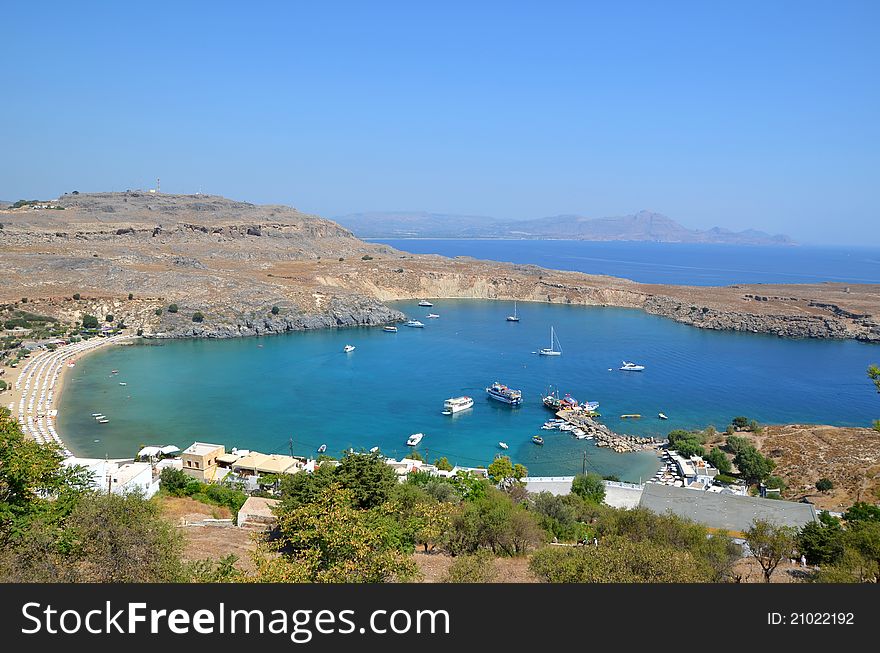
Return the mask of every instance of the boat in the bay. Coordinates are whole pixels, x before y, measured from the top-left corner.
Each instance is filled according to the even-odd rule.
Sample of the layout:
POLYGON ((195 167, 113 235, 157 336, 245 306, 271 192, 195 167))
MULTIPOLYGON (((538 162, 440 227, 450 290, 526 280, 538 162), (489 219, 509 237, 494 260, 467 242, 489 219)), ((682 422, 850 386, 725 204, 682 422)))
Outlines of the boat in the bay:
POLYGON ((355 346, 348 344, 346 344, 343 349, 343 352, 348 353, 349 353, 355 350, 355 346))
POLYGON ((543 445, 544 441, 543 437, 539 436, 540 435, 536 435, 532 437, 532 442, 538 445, 543 445))
POLYGON ((522 403, 522 391, 512 389, 507 386, 496 381, 490 386, 485 389, 489 397, 498 401, 512 405, 518 405, 522 403))
POLYGON ((410 435, 406 442, 407 446, 415 446, 419 444, 424 437, 424 433, 415 433, 410 435))
POLYGON ((110 422, 109 421, 109 419, 105 417, 104 418, 98 419, 97 422, 102 424, 110 422))
POLYGON ((461 396, 447 399, 444 403, 444 409, 441 414, 447 415, 451 415, 470 408, 474 406, 474 399, 468 396, 461 396))
MULTIPOLYGON (((556 412, 563 410, 574 410, 580 406, 577 400, 567 393, 561 399, 557 388, 548 389, 547 394, 542 397, 542 402, 547 408, 556 412)), ((596 404, 598 407, 598 402, 591 402, 596 404)))
POLYGON ((317 452, 320 454, 325 452, 327 448, 327 446, 326 444, 322 444, 317 448, 317 452))
POLYGON ((415 328, 421 328, 425 327, 423 323, 417 320, 408 320, 405 324, 405 326, 415 328))
POLYGON ((521 319, 518 317, 517 310, 517 305, 515 301, 514 303, 514 310, 513 314, 506 317, 506 320, 510 322, 517 322, 521 319))
POLYGON ((96 418, 99 417, 104 416, 100 413, 92 413, 91 415, 96 418))
POLYGON ((620 414, 620 418, 641 418, 641 414, 622 414, 621 416, 620 414))
POLYGON ((394 333, 398 332, 398 327, 389 325, 389 326, 382 327, 384 332, 394 333))
POLYGON ((119 385, 122 386, 126 386, 127 384, 127 382, 119 382, 119 385))
POLYGON ((371 453, 375 453, 379 451, 379 447, 377 446, 375 446, 369 449, 370 454, 371 453))
POLYGON ((423 299, 418 302, 418 305, 424 307, 432 307, 433 305, 432 303, 428 301, 423 299))
POLYGON ((562 354, 561 345, 556 337, 554 327, 551 325, 550 342, 550 346, 539 350, 538 353, 543 356, 559 356, 562 354), (558 349, 554 346, 558 345, 558 349))
POLYGON ((429 313, 425 316, 428 318, 434 319, 440 317, 439 314, 431 313, 429 313))
POLYGON ((500 441, 498 444, 500 448, 506 450, 509 448, 507 443, 506 442, 500 441))
POLYGON ((623 361, 622 365, 618 370, 625 371, 642 371, 646 368, 644 366, 631 362, 623 361))
POLYGON ((668 418, 664 413, 660 412, 659 414, 658 412, 658 418, 662 420, 667 420, 668 418))

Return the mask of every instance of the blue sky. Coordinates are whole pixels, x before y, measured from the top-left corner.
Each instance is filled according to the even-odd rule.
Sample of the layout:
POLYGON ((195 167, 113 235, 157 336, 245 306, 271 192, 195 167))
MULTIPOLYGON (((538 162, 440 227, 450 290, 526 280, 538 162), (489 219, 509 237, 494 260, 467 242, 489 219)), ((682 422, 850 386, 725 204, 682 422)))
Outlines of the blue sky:
POLYGON ((880 1, 669 2, 419 2, 2 3, 0 50, 0 147, 0 199, 51 197, 67 192, 152 187, 159 176, 163 191, 215 193, 259 203, 284 203, 326 216, 373 210, 427 210, 520 219, 571 212, 598 217, 651 208, 692 227, 758 228, 788 233, 805 242, 880 244, 877 190, 880 186, 880 1))

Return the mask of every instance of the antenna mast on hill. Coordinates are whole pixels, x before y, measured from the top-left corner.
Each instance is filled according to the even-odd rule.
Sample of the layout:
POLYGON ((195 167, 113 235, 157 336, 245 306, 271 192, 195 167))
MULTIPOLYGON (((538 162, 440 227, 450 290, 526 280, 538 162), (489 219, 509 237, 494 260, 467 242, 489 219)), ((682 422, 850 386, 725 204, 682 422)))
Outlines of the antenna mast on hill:
POLYGON ((157 193, 161 192, 160 187, 160 181, 159 177, 157 177, 157 181, 156 190, 157 193))

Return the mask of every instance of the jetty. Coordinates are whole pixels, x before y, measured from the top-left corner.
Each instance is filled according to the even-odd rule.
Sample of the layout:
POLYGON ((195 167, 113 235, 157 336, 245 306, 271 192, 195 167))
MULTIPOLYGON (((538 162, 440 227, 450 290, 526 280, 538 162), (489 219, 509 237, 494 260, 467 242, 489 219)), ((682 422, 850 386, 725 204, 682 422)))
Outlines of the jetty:
POLYGON ((618 453, 624 453, 651 450, 658 450, 662 445, 661 441, 653 437, 646 437, 618 434, 612 431, 606 426, 597 422, 590 414, 581 411, 567 410, 557 411, 556 416, 577 428, 581 429, 589 436, 593 437, 598 447, 608 448, 618 453))

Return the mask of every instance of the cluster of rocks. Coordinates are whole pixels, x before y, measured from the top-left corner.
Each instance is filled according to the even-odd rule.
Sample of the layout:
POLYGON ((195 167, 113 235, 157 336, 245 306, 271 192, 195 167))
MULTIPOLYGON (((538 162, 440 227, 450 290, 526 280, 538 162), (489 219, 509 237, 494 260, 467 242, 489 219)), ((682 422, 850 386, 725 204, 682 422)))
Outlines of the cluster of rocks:
POLYGON ((618 453, 624 453, 656 449, 661 443, 653 437, 644 437, 620 434, 613 432, 606 426, 585 415, 571 415, 561 411, 560 415, 570 423, 580 428, 589 436, 594 438, 598 447, 608 448, 618 453))

